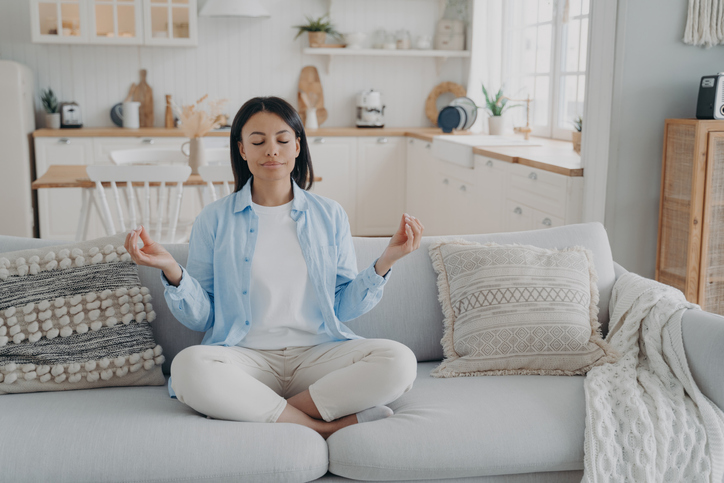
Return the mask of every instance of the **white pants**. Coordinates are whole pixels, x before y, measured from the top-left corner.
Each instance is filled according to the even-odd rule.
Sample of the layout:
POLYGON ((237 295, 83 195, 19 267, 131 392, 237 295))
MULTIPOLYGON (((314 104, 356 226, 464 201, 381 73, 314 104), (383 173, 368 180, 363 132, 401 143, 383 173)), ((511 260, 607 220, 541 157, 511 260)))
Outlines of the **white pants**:
POLYGON ((417 374, 417 361, 413 352, 405 345, 388 339, 356 339, 302 347, 291 347, 279 350, 259 350, 235 346, 231 347, 200 345, 191 346, 178 353, 171 363, 172 387, 179 401, 199 412, 216 419, 256 422, 275 422, 286 407, 287 399, 309 388, 311 398, 326 422, 375 406, 389 404, 411 389, 417 374))

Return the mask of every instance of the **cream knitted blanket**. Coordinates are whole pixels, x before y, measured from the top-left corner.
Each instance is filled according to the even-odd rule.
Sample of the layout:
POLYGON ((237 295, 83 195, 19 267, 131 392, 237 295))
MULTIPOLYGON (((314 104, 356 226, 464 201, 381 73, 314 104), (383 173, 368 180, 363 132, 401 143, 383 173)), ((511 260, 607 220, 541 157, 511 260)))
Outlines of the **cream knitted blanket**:
POLYGON ((687 301, 679 290, 628 272, 615 282, 610 303, 610 331, 605 340, 622 355, 618 362, 595 367, 588 373, 584 383, 586 407, 586 416, 583 482, 701 482, 722 483, 724 476, 724 413, 699 391, 691 375, 684 352, 681 328, 681 316, 686 309, 700 307, 687 301))

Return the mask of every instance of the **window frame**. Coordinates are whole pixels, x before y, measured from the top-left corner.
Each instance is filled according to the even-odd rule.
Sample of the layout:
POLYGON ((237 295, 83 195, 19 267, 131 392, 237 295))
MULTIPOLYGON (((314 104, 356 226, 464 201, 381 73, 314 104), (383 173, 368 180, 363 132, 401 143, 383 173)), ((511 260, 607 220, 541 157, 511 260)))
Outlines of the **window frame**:
MULTIPOLYGON (((566 108, 561 106, 565 98, 563 91, 562 79, 567 75, 575 75, 577 79, 583 78, 584 90, 586 84, 588 57, 587 51, 584 65, 584 70, 565 72, 561 69, 567 45, 564 41, 568 34, 568 26, 571 20, 579 19, 578 55, 580 60, 581 48, 584 44, 587 50, 590 40, 592 0, 588 0, 588 8, 586 14, 581 7, 581 13, 575 17, 570 16, 568 24, 564 24, 562 20, 566 0, 552 0, 552 18, 550 22, 538 22, 524 26, 518 31, 522 34, 527 27, 551 24, 551 50, 549 70, 548 74, 531 73, 532 77, 548 77, 549 81, 548 89, 549 109, 547 119, 548 125, 533 125, 534 118, 531 114, 531 135, 536 136, 570 141, 574 127, 562 128, 558 126, 562 111, 566 108), (582 43, 581 26, 583 19, 587 19, 586 42, 582 43)), ((511 43, 510 37, 515 29, 511 16, 511 8, 509 2, 503 2, 502 17, 502 76, 505 83, 510 77, 511 67, 507 59, 513 57, 510 53, 511 43)), ((520 73, 520 84, 524 84, 526 73, 520 73)), ((580 114, 582 116, 585 104, 585 92, 580 114)), ((581 82, 577 80, 577 97, 581 82)), ((536 38, 536 50, 535 57, 537 57, 538 40, 536 38)), ((530 93, 532 100, 535 93, 530 93)), ((516 94, 507 92, 513 96, 516 94)))

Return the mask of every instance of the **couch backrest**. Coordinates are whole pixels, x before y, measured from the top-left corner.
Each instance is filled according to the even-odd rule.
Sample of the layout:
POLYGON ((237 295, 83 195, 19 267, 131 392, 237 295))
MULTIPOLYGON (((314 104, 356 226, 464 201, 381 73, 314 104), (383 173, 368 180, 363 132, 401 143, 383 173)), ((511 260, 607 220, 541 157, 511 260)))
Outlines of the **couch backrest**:
MULTIPOLYGON (((441 239, 462 238, 466 240, 483 243, 487 242, 528 244, 544 248, 563 248, 576 245, 591 249, 598 276, 599 300, 599 319, 605 336, 607 330, 609 300, 615 277, 613 260, 606 231, 601 223, 585 223, 534 231, 442 237, 423 237, 420 248, 396 263, 379 304, 368 313, 345 324, 356 333, 367 338, 386 338, 398 341, 411 348, 420 362, 441 360, 443 356, 441 343, 443 314, 438 299, 436 274, 433 269, 428 251, 430 244, 441 239)), ((150 289, 157 318, 152 324, 157 342, 163 347, 166 358, 163 368, 168 375, 171 361, 178 352, 188 346, 200 344, 204 333, 191 331, 174 319, 165 303, 159 270, 140 265, 139 272, 142 284, 150 289)), ((380 256, 389 242, 388 238, 353 237, 358 267, 364 269, 380 256)), ((40 240, 0 236, 0 252, 60 244, 58 241, 40 240)), ((164 245, 181 265, 187 265, 188 244, 168 244, 164 245)))

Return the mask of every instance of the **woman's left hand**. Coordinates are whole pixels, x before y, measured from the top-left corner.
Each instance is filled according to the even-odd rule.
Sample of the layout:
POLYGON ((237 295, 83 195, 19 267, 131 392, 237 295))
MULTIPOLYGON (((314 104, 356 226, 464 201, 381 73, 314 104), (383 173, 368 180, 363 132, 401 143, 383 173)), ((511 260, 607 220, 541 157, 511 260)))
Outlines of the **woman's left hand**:
POLYGON ((384 258, 391 263, 395 262, 418 248, 420 245, 424 225, 416 218, 404 213, 397 231, 392 237, 388 246, 382 256, 384 258))

